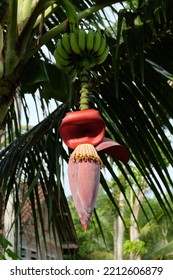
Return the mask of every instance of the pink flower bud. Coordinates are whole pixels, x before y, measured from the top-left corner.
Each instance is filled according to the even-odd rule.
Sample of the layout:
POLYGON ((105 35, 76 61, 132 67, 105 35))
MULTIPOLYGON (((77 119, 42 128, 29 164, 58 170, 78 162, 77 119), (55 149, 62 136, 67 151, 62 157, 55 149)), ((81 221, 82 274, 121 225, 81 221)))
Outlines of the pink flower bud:
POLYGON ((70 186, 73 200, 79 216, 84 229, 86 231, 95 205, 96 199, 98 193, 100 178, 100 169, 102 164, 100 159, 95 149, 92 145, 88 144, 81 144, 74 150, 70 157, 69 162, 68 170, 70 186))

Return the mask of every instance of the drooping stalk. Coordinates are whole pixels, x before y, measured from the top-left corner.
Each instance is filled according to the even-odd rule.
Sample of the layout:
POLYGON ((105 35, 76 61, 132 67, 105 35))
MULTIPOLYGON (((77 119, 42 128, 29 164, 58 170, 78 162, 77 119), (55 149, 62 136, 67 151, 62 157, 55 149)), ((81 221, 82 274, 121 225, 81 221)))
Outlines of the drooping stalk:
POLYGON ((61 0, 60 3, 65 10, 67 14, 69 27, 70 31, 71 32, 73 32, 77 27, 78 29, 78 22, 77 13, 72 3, 68 0, 61 0))
POLYGON ((81 72, 81 82, 80 99, 80 110, 84 110, 89 109, 89 101, 90 89, 89 80, 90 76, 89 69, 88 67, 83 67, 82 71, 81 72))

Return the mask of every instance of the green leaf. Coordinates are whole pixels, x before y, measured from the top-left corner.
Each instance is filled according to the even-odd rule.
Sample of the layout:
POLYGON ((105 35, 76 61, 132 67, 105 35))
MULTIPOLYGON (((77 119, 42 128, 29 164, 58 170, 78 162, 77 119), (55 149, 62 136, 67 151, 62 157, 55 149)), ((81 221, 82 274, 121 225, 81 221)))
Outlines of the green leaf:
POLYGON ((173 241, 172 241, 167 244, 157 244, 159 245, 155 247, 157 248, 153 250, 151 255, 150 257, 154 259, 157 259, 164 256, 168 256, 173 253, 173 241))
POLYGON ((113 66, 115 70, 114 72, 115 86, 115 93, 116 97, 118 97, 119 87, 119 71, 120 53, 120 46, 121 42, 122 30, 124 15, 124 10, 120 10, 119 13, 118 17, 117 30, 116 41, 116 45, 112 52, 112 60, 113 66))
POLYGON ((35 93, 36 89, 40 87, 41 97, 46 99, 47 100, 53 98, 56 100, 63 102, 67 102, 67 101, 69 97, 69 79, 68 75, 61 71, 53 64, 34 58, 29 61, 29 62, 25 68, 24 73, 23 71, 21 79, 22 83, 21 87, 23 93, 29 92, 31 93, 35 93))
POLYGON ((126 27, 126 29, 124 29, 122 34, 123 36, 124 43, 126 48, 128 60, 130 67, 131 72, 133 80, 135 80, 134 63, 134 33, 132 27, 126 27))
POLYGON ((0 234, 0 244, 5 250, 8 246, 12 246, 12 244, 7 240, 3 234, 0 234))
POLYGON ((19 260, 20 259, 18 255, 10 249, 8 248, 6 251, 6 252, 8 256, 9 257, 13 260, 19 260))

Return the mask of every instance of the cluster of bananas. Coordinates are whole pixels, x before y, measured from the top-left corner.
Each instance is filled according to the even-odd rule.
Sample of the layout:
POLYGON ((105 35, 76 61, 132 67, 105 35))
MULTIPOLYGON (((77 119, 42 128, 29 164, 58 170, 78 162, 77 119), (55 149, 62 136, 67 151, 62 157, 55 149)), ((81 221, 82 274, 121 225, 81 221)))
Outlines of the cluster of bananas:
POLYGON ((74 32, 69 34, 65 33, 62 37, 58 42, 54 54, 56 61, 57 67, 64 71, 69 73, 75 69, 80 69, 84 66, 91 68, 97 64, 103 63, 107 56, 109 52, 109 46, 107 45, 106 38, 100 31, 89 30, 88 32, 83 29, 76 29, 74 32))

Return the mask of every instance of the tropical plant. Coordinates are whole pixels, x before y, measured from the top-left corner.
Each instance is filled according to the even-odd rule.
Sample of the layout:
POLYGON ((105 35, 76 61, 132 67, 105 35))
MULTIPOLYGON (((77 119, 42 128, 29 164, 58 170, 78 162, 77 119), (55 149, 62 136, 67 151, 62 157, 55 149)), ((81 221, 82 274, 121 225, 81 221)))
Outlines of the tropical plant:
MULTIPOLYGON (((99 229, 99 227, 95 217, 92 218, 91 223, 86 235, 81 228, 81 225, 71 197, 67 197, 70 207, 78 238, 79 248, 78 254, 75 258, 86 259, 133 259, 172 259, 172 243, 173 236, 172 223, 167 215, 165 215, 162 209, 150 190, 148 190, 146 194, 150 204, 145 201, 140 200, 139 214, 136 216, 136 203, 131 205, 136 221, 136 230, 132 229, 133 236, 131 232, 131 224, 134 228, 134 219, 128 206, 128 204, 121 195, 116 184, 111 180, 108 184, 115 200, 121 209, 121 213, 123 216, 124 223, 119 218, 114 207, 106 194, 102 188, 99 189, 96 205, 96 210, 101 224, 102 232, 99 229), (155 213, 155 217, 153 217, 152 209, 155 213)), ((126 184, 126 194, 130 201, 131 192, 131 188, 126 184)), ((145 190, 146 188, 138 173, 138 179, 145 190)), ((132 178, 128 178, 132 181, 134 189, 135 185, 132 178)), ((123 178, 120 174, 121 180, 123 180, 123 178)))
POLYGON ((14 252, 12 251, 10 247, 12 247, 12 245, 1 233, 0 235, 0 246, 1 250, 0 255, 0 260, 4 260, 9 259, 15 260, 20 259, 18 255, 14 252))
MULTIPOLYGON (((172 62, 173 24, 173 3, 169 1, 141 1, 128 1, 128 9, 125 2, 116 0, 103 1, 99 0, 95 1, 55 0, 50 1, 40 0, 0 0, 0 116, 1 130, 5 130, 6 146, 0 151, 0 216, 2 217, 3 210, 6 206, 11 192, 15 192, 15 200, 16 222, 25 201, 29 197, 31 202, 35 224, 35 236, 39 247, 39 241, 38 226, 35 213, 34 195, 36 198, 37 208, 41 209, 38 193, 38 182, 42 188, 49 214, 49 228, 53 229, 54 234, 62 232, 68 239, 69 227, 64 221, 63 210, 71 217, 62 182, 62 177, 64 161, 68 162, 70 150, 65 147, 60 136, 59 127, 66 112, 79 110, 80 101, 80 74, 77 70, 69 74, 56 66, 53 56, 57 43, 66 33, 71 33, 78 23, 79 29, 92 30, 101 30, 105 35, 109 50, 105 59, 101 64, 92 65, 90 72, 90 83, 92 87, 89 100, 90 108, 98 110, 105 124, 107 137, 117 141, 128 148, 131 161, 139 170, 156 197, 164 212, 171 218, 173 207, 172 181, 168 167, 173 165, 173 154, 170 137, 173 131, 171 119, 173 114, 172 62), (25 132, 21 131, 20 116, 16 112, 16 107, 23 106, 28 126, 29 124, 29 106, 26 99, 26 93, 31 93, 35 99, 36 90, 39 94, 42 110, 47 113, 47 117, 32 128, 25 132), (18 198, 21 182, 25 181, 28 186, 28 190, 21 204, 18 198), (48 111, 51 98, 57 105, 57 109, 53 112, 48 111)), ((111 164, 110 158, 105 155, 100 155, 102 161, 118 185, 118 186, 128 202, 123 186, 111 164)), ((131 187, 132 185, 128 178, 127 173, 131 174, 140 190, 142 190, 131 167, 115 160, 119 169, 131 187)), ((103 171, 100 178, 101 184, 118 213, 121 214, 117 205, 106 182, 103 171)), ((40 209, 39 216, 43 225, 43 215, 40 209)), ((81 104, 86 102, 85 90, 81 104)), ((69 230, 74 230, 72 223, 69 230)))

